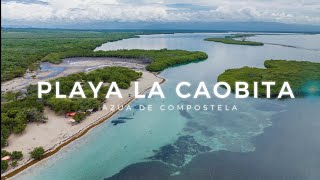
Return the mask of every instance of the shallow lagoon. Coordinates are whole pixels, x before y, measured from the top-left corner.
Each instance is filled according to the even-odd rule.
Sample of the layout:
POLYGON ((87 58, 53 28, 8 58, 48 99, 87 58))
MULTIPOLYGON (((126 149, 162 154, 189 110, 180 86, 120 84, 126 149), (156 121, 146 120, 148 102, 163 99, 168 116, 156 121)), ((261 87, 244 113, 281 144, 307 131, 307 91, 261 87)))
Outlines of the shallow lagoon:
MULTIPOLYGON (((184 34, 151 35, 104 44, 96 49, 105 50, 120 49, 124 48, 159 49, 163 48, 176 49, 197 50, 206 52, 209 56, 208 60, 202 62, 179 66, 165 70, 160 75, 168 80, 162 85, 163 92, 167 95, 166 99, 154 98, 134 101, 133 106, 141 104, 157 106, 161 104, 221 104, 236 105, 238 110, 234 112, 204 111, 169 111, 163 112, 157 109, 150 112, 134 110, 121 112, 84 136, 65 147, 56 154, 21 173, 15 178, 32 179, 80 179, 102 179, 114 175, 129 165, 127 173, 118 173, 118 177, 140 177, 151 169, 159 170, 155 177, 165 177, 171 174, 173 178, 198 178, 203 176, 197 176, 196 166, 209 166, 200 157, 207 156, 203 159, 211 159, 219 155, 209 153, 218 153, 222 150, 235 153, 230 160, 238 160, 237 153, 257 154, 264 156, 255 149, 265 142, 273 142, 268 138, 257 141, 252 141, 259 135, 263 134, 266 127, 273 128, 272 123, 280 116, 283 122, 290 123, 290 119, 295 117, 281 115, 284 113, 315 106, 319 106, 319 99, 305 99, 281 101, 275 100, 248 99, 244 100, 235 99, 231 96, 227 99, 205 99, 205 98, 181 100, 174 94, 176 84, 181 81, 188 81, 195 85, 200 81, 204 81, 208 84, 215 83, 218 75, 226 69, 245 66, 263 67, 264 59, 288 59, 305 60, 320 62, 320 52, 318 51, 271 45, 259 47, 232 45, 203 41, 206 37, 219 37, 225 34, 203 34, 191 33, 184 34), (110 121, 119 117, 133 117, 124 123, 113 126, 110 121), (163 161, 169 166, 162 171, 162 165, 152 163, 148 164, 151 159, 163 161), (186 169, 192 172, 194 169, 194 177, 187 176, 186 169), (136 171, 129 171, 132 167, 136 171)), ((303 48, 310 48, 310 44, 320 42, 320 35, 264 35, 255 37, 259 40, 278 43, 280 38, 282 43, 288 45, 297 45, 297 41, 305 42, 299 46, 307 45, 303 48), (313 42, 307 43, 308 39, 313 42)), ((308 123, 320 124, 315 119, 320 116, 320 111, 311 111, 306 114, 300 112, 300 119, 308 123)), ((292 140, 287 137, 282 137, 279 131, 289 131, 290 126, 283 123, 281 127, 275 130, 276 134, 273 138, 278 138, 285 142, 292 140)), ((319 141, 313 145, 309 143, 305 149, 312 149, 319 150, 319 141)), ((311 139, 319 137, 320 133, 316 134, 311 130, 311 139)), ((261 158, 260 161, 270 161, 272 154, 268 154, 268 159, 261 158)), ((313 170, 319 168, 319 164, 314 164, 313 170)), ((299 156, 304 156, 302 148, 299 156)), ((311 174, 315 177, 319 177, 319 174, 311 174)), ((234 171, 245 171, 238 168, 234 171)), ((281 153, 276 151, 275 155, 281 153)))

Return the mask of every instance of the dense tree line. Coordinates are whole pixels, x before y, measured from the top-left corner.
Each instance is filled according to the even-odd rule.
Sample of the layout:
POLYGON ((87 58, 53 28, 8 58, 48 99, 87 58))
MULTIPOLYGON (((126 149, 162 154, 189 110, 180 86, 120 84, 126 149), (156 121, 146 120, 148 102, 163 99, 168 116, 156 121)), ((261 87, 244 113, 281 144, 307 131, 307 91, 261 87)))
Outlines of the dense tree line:
MULTIPOLYGON (((226 82, 231 85, 232 92, 235 90, 235 82, 247 82, 249 86, 248 90, 253 97, 254 88, 253 83, 256 82, 264 82, 273 81, 277 84, 271 87, 271 96, 276 97, 280 91, 282 86, 283 82, 289 82, 291 88, 295 95, 298 96, 311 95, 320 96, 320 63, 301 61, 274 60, 266 60, 264 63, 265 68, 245 67, 233 69, 228 69, 218 77, 218 81, 226 82)), ((258 95, 262 97, 266 97, 266 86, 258 86, 258 95)))
POLYGON ((5 31, 2 31, 1 52, 2 63, 1 64, 1 81, 4 81, 19 77, 24 75, 27 69, 31 70, 35 70, 39 67, 39 63, 45 61, 53 63, 60 63, 63 58, 72 57, 109 57, 132 58, 137 58, 144 62, 152 63, 146 67, 148 71, 160 71, 170 66, 206 59, 207 55, 202 52, 192 52, 180 50, 129 50, 107 51, 102 51, 94 52, 93 50, 98 46, 104 43, 129 38, 139 37, 136 34, 149 34, 151 33, 133 32, 115 32, 93 31, 40 30, 24 30, 19 31, 15 30, 9 30, 5 31))
POLYGON ((62 62, 58 57, 60 53, 73 53, 81 55, 92 52, 96 47, 104 43, 115 41, 127 38, 137 37, 137 33, 127 32, 115 32, 93 31, 79 31, 57 30, 21 30, 10 29, 1 31, 1 81, 9 80, 15 77, 19 77, 24 75, 27 69, 34 70, 38 68, 41 61, 48 61, 56 63, 62 62))
POLYGON ((96 51, 96 52, 88 50, 74 51, 63 52, 57 53, 51 53, 44 57, 44 60, 49 62, 56 63, 60 63, 61 59, 75 57, 106 57, 129 58, 135 58, 139 60, 143 63, 148 64, 145 68, 149 71, 156 72, 161 71, 169 67, 176 65, 199 61, 207 59, 208 57, 206 53, 197 51, 175 50, 162 49, 160 50, 148 50, 134 49, 128 50, 122 49, 124 50, 104 51, 96 51))
POLYGON ((157 50, 141 50, 135 49, 137 50, 128 50, 106 51, 98 51, 93 54, 93 56, 106 56, 110 57, 131 58, 135 58, 139 59, 143 62, 147 62, 149 65, 146 66, 146 70, 154 72, 161 71, 169 67, 176 65, 182 64, 204 60, 208 58, 207 54, 202 52, 197 51, 175 50, 169 50, 165 49, 157 50))
POLYGON ((17 134, 22 133, 26 126, 28 122, 38 122, 46 120, 43 114, 43 104, 38 100, 36 96, 32 95, 31 95, 19 100, 12 100, 5 102, 2 103, 1 108, 1 147, 5 146, 6 145, 6 141, 10 134, 13 133, 17 134))

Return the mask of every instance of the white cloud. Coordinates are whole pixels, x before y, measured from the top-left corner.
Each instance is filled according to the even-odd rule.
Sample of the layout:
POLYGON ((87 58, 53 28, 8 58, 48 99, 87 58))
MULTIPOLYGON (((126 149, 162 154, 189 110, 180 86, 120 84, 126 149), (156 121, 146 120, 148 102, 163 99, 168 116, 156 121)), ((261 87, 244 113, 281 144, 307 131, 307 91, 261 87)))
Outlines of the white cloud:
POLYGON ((308 0, 303 1, 297 0, 216 0, 199 0, 195 3, 190 0, 186 0, 183 2, 174 0, 150 1, 138 0, 140 1, 124 0, 48 0, 38 1, 40 0, 12 1, 1 1, 2 18, 7 22, 13 21, 17 22, 34 23, 77 23, 94 21, 109 22, 115 21, 126 22, 144 21, 145 22, 179 22, 190 21, 194 22, 201 21, 209 22, 216 21, 261 21, 306 24, 320 24, 320 2, 316 0, 308 0))

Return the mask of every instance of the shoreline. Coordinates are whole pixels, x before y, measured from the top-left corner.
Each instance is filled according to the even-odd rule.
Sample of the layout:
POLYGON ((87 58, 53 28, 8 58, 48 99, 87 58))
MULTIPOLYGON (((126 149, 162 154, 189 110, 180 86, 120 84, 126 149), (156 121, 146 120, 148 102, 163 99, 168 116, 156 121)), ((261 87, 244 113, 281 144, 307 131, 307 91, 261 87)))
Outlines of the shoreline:
MULTIPOLYGON (((59 152, 60 149, 74 141, 78 139, 84 135, 90 130, 109 119, 120 111, 121 110, 117 109, 116 110, 108 112, 107 114, 97 119, 80 130, 71 136, 63 140, 58 143, 53 145, 51 148, 47 149, 45 153, 43 158, 40 160, 29 159, 25 162, 19 166, 16 167, 12 169, 10 169, 1 176, 1 179, 6 179, 14 177, 14 176, 28 168, 34 165, 38 162, 47 158, 53 155, 58 152, 59 152)), ((135 98, 133 97, 127 97, 129 98, 123 101, 120 105, 126 106, 135 100, 135 98)), ((154 76, 160 80, 160 84, 164 83, 167 80, 163 78, 154 73, 150 73, 154 76)), ((149 86, 145 88, 138 94, 143 94, 151 88, 153 86, 149 86)))
POLYGON ((41 63, 40 68, 35 71, 31 72, 27 72, 24 76, 15 78, 7 81, 1 82, 1 92, 6 92, 11 91, 15 92, 26 88, 28 85, 35 84, 39 81, 48 81, 57 78, 68 76, 68 75, 80 72, 87 72, 104 67, 115 66, 128 67, 126 68, 132 69, 136 71, 145 71, 146 64, 144 64, 135 59, 131 58, 126 58, 104 57, 74 57, 72 58, 66 58, 59 64, 54 64, 47 62, 41 63))

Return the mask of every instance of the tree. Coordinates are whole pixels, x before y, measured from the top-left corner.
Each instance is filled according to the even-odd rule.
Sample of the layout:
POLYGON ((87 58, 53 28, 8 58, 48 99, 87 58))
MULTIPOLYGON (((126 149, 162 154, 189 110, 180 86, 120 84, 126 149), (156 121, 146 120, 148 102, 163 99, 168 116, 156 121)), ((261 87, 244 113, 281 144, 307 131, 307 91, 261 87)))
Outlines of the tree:
POLYGON ((45 152, 44 148, 42 147, 37 147, 35 148, 34 149, 34 150, 30 152, 31 157, 37 160, 41 159, 43 156, 45 152))
POLYGON ((10 135, 10 131, 7 126, 3 125, 1 127, 1 140, 5 140, 8 139, 9 135, 10 135))
POLYGON ((52 97, 47 101, 49 102, 47 102, 50 107, 56 112, 61 113, 69 112, 73 110, 72 107, 73 109, 74 104, 71 99, 58 99, 54 97, 52 97))
POLYGON ((16 127, 13 127, 13 131, 15 134, 19 134, 23 132, 27 125, 25 124, 19 123, 14 126, 16 127))
POLYGON ((7 143, 8 145, 7 139, 5 139, 1 138, 1 148, 7 146, 7 143))
POLYGON ((80 98, 82 99, 75 99, 74 101, 74 105, 77 105, 73 108, 76 110, 87 111, 85 110, 92 109, 98 109, 100 105, 100 102, 96 99, 92 98, 88 98, 84 99, 80 98))
POLYGON ((118 84, 119 88, 124 89, 128 89, 130 86, 131 85, 124 82, 119 82, 118 84))
POLYGON ((1 173, 6 171, 8 169, 8 165, 9 166, 7 161, 2 161, 1 159, 1 173))
POLYGON ((80 122, 84 119, 85 119, 85 114, 83 113, 78 113, 72 118, 76 119, 74 120, 79 123, 80 122))
POLYGON ((5 150, 1 150, 1 158, 7 156, 11 156, 11 153, 5 150))
POLYGON ((20 151, 13 151, 11 154, 12 159, 15 160, 19 160, 23 157, 23 153, 20 151))
POLYGON ((46 119, 42 112, 38 111, 37 108, 32 107, 32 108, 25 109, 24 113, 26 114, 27 121, 30 122, 37 122, 44 121, 46 119))
POLYGON ((7 114, 5 113, 1 113, 1 123, 2 127, 4 125, 10 126, 12 123, 12 118, 9 118, 7 114))
POLYGON ((16 167, 18 164, 18 162, 16 160, 12 162, 11 165, 12 167, 16 167))

